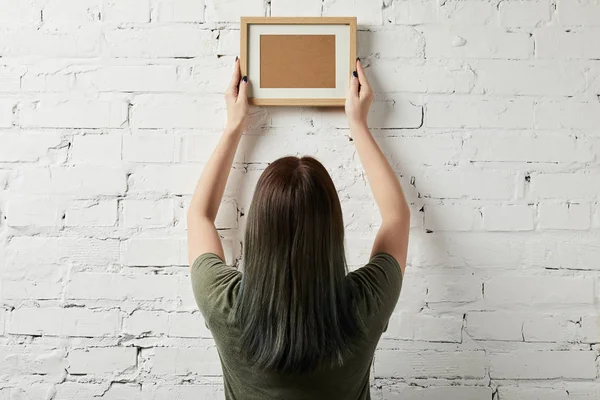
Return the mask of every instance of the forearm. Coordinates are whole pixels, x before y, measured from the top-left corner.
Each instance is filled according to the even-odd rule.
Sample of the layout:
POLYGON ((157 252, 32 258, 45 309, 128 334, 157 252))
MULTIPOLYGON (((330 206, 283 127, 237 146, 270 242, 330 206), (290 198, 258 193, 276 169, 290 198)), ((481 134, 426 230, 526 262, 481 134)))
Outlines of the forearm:
POLYGON ((365 172, 374 197, 384 222, 399 219, 408 219, 410 214, 408 205, 400 183, 385 156, 377 144, 365 123, 351 123, 350 126, 352 137, 365 172))
POLYGON ((212 154, 204 168, 196 186, 188 212, 188 219, 190 216, 199 217, 204 217, 214 222, 220 205, 235 155, 241 136, 241 131, 234 129, 226 129, 212 154))

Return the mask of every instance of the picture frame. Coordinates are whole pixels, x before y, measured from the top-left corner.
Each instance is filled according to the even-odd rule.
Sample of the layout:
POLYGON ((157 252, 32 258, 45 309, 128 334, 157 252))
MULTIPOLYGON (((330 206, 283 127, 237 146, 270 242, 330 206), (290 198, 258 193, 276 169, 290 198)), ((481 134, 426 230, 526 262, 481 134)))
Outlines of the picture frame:
POLYGON ((264 106, 322 106, 331 107, 344 106, 350 78, 356 66, 356 41, 357 21, 356 17, 242 17, 240 25, 240 63, 242 76, 247 75, 250 82, 248 101, 251 105, 264 106))

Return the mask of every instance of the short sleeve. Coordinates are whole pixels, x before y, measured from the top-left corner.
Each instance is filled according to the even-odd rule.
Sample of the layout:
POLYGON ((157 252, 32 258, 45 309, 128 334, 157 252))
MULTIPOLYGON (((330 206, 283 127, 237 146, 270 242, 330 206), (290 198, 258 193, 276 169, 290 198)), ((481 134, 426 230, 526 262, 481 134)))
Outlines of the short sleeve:
POLYGON ((402 274, 399 264, 395 258, 389 254, 385 253, 377 253, 371 259, 368 264, 348 274, 348 279, 352 282, 351 287, 354 292, 354 298, 358 303, 359 309, 366 313, 365 318, 375 324, 383 331, 387 330, 387 325, 397 303, 400 294, 402 283, 402 274))
POLYGON ((197 304, 209 328, 211 319, 218 316, 225 316, 229 314, 235 303, 241 281, 241 273, 236 269, 227 265, 220 257, 212 253, 206 253, 198 257, 191 266, 191 277, 194 296, 197 304))

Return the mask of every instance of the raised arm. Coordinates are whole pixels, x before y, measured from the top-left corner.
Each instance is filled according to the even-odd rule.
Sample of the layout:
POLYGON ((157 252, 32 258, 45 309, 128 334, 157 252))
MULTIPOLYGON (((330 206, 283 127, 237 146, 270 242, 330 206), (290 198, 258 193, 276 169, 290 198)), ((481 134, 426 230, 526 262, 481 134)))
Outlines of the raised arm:
POLYGON ((214 223, 220 205, 236 151, 243 132, 243 124, 248 111, 247 94, 247 77, 241 78, 239 59, 236 59, 233 76, 225 95, 227 110, 227 125, 221 138, 203 170, 195 189, 187 215, 188 249, 190 267, 197 257, 205 253, 213 253, 225 260, 222 244, 214 223))
POLYGON ((373 99, 373 94, 360 62, 357 59, 357 69, 351 79, 350 89, 346 101, 346 112, 349 122, 350 131, 382 218, 382 222, 374 243, 371 256, 382 251, 391 255, 399 262, 403 275, 406 263, 410 222, 410 211, 400 184, 391 167, 384 155, 372 136, 367 125, 367 115, 373 99))

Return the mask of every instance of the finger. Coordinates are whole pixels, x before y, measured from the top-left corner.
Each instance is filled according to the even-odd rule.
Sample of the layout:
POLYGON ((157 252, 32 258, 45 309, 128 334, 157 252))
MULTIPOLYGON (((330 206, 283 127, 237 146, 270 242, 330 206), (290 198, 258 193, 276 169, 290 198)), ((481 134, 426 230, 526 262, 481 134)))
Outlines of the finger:
POLYGON ((241 81, 239 85, 239 89, 238 100, 241 99, 247 99, 247 92, 249 84, 247 76, 244 76, 241 81))
POLYGON ((236 57, 236 60, 234 66, 234 71, 228 89, 231 93, 237 93, 237 89, 240 82, 241 77, 240 64, 239 58, 236 57))
POLYGON ((360 60, 357 60, 357 70, 359 82, 361 86, 361 91, 365 91, 369 92, 371 89, 367 78, 361 63, 360 60))
POLYGON ((353 96, 358 96, 359 92, 359 81, 357 73, 357 71, 353 71, 350 79, 350 83, 349 94, 353 96))

